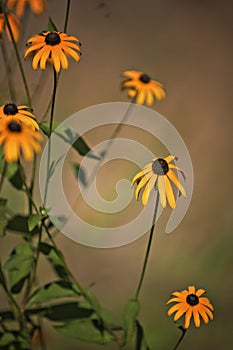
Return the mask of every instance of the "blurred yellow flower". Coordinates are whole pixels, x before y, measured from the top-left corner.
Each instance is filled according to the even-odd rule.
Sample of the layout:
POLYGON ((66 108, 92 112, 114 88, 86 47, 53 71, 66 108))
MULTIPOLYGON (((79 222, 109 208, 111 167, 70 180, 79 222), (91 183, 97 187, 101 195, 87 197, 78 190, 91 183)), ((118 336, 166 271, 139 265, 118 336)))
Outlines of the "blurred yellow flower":
POLYGON ((32 66, 34 70, 37 70, 40 61, 40 68, 44 71, 46 68, 46 62, 48 61, 53 64, 53 65, 57 73, 62 69, 68 69, 68 60, 66 55, 73 57, 77 62, 80 60, 80 43, 78 39, 73 36, 69 36, 65 33, 53 31, 54 32, 47 31, 40 35, 36 35, 30 38, 27 42, 27 44, 29 47, 26 51, 24 57, 26 58, 30 53, 34 51, 36 52, 32 62, 32 66))
MULTIPOLYGON (((12 32, 14 39, 17 42, 19 40, 20 32, 20 27, 21 27, 19 19, 16 16, 16 15, 10 12, 7 12, 7 16, 12 32)), ((4 14, 2 11, 1 6, 0 9, 0 37, 1 37, 3 32, 6 30, 6 32, 8 39, 11 43, 12 40, 11 39, 10 33, 5 20, 4 14)))
POLYGON ((127 78, 122 84, 122 89, 129 88, 128 95, 131 98, 136 98, 136 103, 141 105, 145 103, 148 106, 152 105, 155 99, 160 100, 164 99, 166 96, 165 90, 162 84, 159 82, 151 79, 150 76, 142 72, 134 71, 124 71, 123 76, 127 78))
POLYGON ((137 184, 135 196, 138 201, 140 191, 145 186, 142 196, 142 201, 143 205, 146 205, 149 198, 150 193, 153 189, 157 189, 156 186, 158 187, 159 194, 161 205, 165 208, 168 200, 169 205, 174 209, 176 205, 176 202, 171 182, 177 187, 184 197, 186 197, 186 192, 179 180, 177 176, 173 170, 182 172, 176 165, 171 163, 176 157, 170 155, 165 158, 155 158, 138 173, 134 177, 132 181, 132 185, 137 184))
POLYGON ((43 139, 41 134, 37 131, 35 131, 30 127, 29 127, 24 123, 20 122, 17 118, 13 117, 9 119, 0 119, 0 146, 4 145, 4 157, 7 162, 11 162, 16 161, 20 158, 21 150, 25 160, 30 161, 34 158, 34 152, 38 153, 42 150, 39 142, 43 139))
POLYGON ((35 14, 42 14, 45 8, 45 0, 8 0, 7 3, 8 8, 11 9, 15 8, 16 13, 18 17, 22 16, 25 10, 26 3, 28 3, 29 4, 31 9, 35 14))
POLYGON ((35 130, 39 130, 39 127, 36 121, 35 117, 32 113, 32 109, 27 106, 21 105, 22 106, 17 106, 13 103, 7 103, 7 104, 0 106, 0 121, 5 119, 9 120, 10 117, 14 117, 14 119, 25 124, 35 130))
POLYGON ((171 316, 175 311, 174 321, 177 321, 181 316, 185 315, 185 320, 184 327, 185 329, 189 328, 190 324, 191 317, 193 316, 194 322, 196 327, 200 327, 200 315, 206 324, 209 322, 209 318, 213 321, 213 312, 214 308, 207 297, 201 297, 205 292, 205 290, 201 289, 196 290, 194 286, 188 286, 188 290, 184 290, 180 292, 173 292, 172 295, 175 296, 170 299, 167 304, 174 302, 178 304, 171 307, 168 311, 168 316, 171 316))

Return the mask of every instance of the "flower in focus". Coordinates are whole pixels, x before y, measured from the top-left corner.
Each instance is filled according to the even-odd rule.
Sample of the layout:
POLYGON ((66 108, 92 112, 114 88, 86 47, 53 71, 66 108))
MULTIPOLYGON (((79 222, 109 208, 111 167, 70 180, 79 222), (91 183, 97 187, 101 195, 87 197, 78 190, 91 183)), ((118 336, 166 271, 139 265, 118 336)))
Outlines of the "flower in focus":
POLYGON ((206 324, 209 322, 209 318, 213 321, 213 312, 214 308, 207 297, 201 297, 206 291, 202 289, 198 289, 196 292, 194 286, 188 286, 188 290, 184 290, 180 292, 176 292, 172 293, 173 297, 166 303, 168 304, 174 302, 178 303, 171 307, 168 311, 168 316, 171 316, 175 311, 174 321, 176 321, 183 315, 185 315, 185 319, 184 328, 187 329, 190 325, 190 320, 193 315, 194 322, 196 327, 200 327, 200 315, 206 324))
MULTIPOLYGON (((13 36, 16 42, 19 40, 20 28, 20 22, 16 15, 8 11, 7 16, 12 32, 13 36)), ((10 33, 5 20, 4 14, 1 7, 0 8, 0 38, 5 29, 8 39, 11 43, 12 40, 11 39, 10 33)))
POLYGON ((33 130, 32 128, 21 122, 17 118, 13 117, 9 119, 0 119, 0 146, 4 145, 4 157, 7 162, 12 162, 18 160, 22 150, 23 157, 28 161, 32 160, 34 156, 34 152, 38 153, 42 150, 39 142, 43 139, 41 134, 37 131, 33 130))
POLYGON ((139 194, 143 187, 145 186, 142 196, 142 201, 143 205, 146 205, 151 191, 158 188, 160 199, 161 205, 165 208, 167 203, 167 199, 171 208, 175 208, 176 202, 172 186, 172 183, 177 187, 184 197, 186 197, 186 192, 174 171, 180 171, 183 175, 183 172, 176 165, 171 163, 176 157, 170 155, 165 158, 155 158, 138 173, 134 177, 132 181, 133 186, 137 182, 137 187, 135 192, 135 196, 138 201, 139 194))
POLYGON ((127 78, 122 84, 122 88, 129 88, 128 95, 131 98, 136 98, 136 103, 141 105, 145 103, 148 106, 152 105, 155 99, 160 100, 164 99, 166 96, 165 89, 161 83, 151 79, 150 76, 142 72, 134 71, 123 71, 123 76, 127 78))
POLYGON ((68 67, 68 62, 67 55, 72 57, 78 62, 80 59, 80 43, 78 39, 73 36, 69 36, 65 33, 53 31, 43 32, 41 35, 36 35, 30 38, 27 42, 27 44, 29 47, 26 51, 24 57, 26 58, 31 52, 36 51, 35 55, 32 62, 33 69, 37 70, 40 61, 40 68, 45 71, 46 68, 46 62, 47 60, 52 63, 56 71, 59 72, 61 68, 66 70, 68 67))
POLYGON ((25 6, 27 2, 29 4, 31 9, 35 14, 39 14, 43 13, 45 6, 45 1, 43 0, 8 0, 7 3, 9 9, 13 9, 15 6, 15 10, 18 17, 22 16, 25 10, 25 6))
POLYGON ((25 124, 35 130, 39 130, 39 127, 35 119, 35 117, 32 113, 31 110, 32 109, 27 106, 21 105, 23 106, 17 106, 13 103, 10 103, 0 106, 0 121, 5 119, 9 120, 9 118, 13 118, 25 124))

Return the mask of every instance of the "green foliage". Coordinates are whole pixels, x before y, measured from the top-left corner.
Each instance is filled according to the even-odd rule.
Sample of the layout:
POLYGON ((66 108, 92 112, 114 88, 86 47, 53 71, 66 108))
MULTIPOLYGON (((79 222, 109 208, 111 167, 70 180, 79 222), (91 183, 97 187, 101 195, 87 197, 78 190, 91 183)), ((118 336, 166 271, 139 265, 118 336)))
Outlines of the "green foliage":
POLYGON ((13 231, 24 234, 25 235, 33 235, 37 233, 38 233, 38 228, 36 225, 30 232, 28 226, 29 218, 28 216, 24 216, 24 215, 19 214, 17 215, 16 215, 8 221, 7 226, 6 228, 13 231))
MULTIPOLYGON (((73 147, 81 156, 87 156, 91 158, 98 159, 100 159, 100 157, 96 155, 92 152, 90 148, 81 136, 76 133, 75 131, 70 128, 65 128, 58 124, 59 123, 54 123, 53 126, 53 130, 56 134, 58 136, 73 147)), ((39 123, 39 125, 41 129, 47 137, 49 134, 49 123, 45 122, 41 122, 43 123, 39 123)))
POLYGON ((63 297, 74 297, 76 298, 80 296, 80 293, 75 284, 71 282, 64 280, 57 280, 59 281, 52 282, 47 284, 42 287, 41 287, 34 291, 34 292, 30 297, 28 301, 27 306, 30 306, 36 304, 44 303, 49 301, 55 299, 63 297))
POLYGON ((135 299, 130 299, 132 300, 129 300, 125 307, 124 314, 124 341, 123 345, 125 345, 129 343, 132 339, 135 334, 136 328, 136 321, 140 311, 140 305, 139 300, 135 299))
POLYGON ((69 279, 69 275, 67 273, 65 267, 64 269, 64 264, 60 256, 59 257, 54 248, 54 247, 46 243, 41 242, 39 248, 41 253, 45 255, 51 264, 54 270, 58 276, 62 279, 69 279))
POLYGON ((7 224, 8 212, 7 203, 7 199, 0 198, 0 237, 1 237, 5 235, 5 231, 7 224))
MULTIPOLYGON (((23 180, 22 176, 24 176, 23 171, 23 170, 20 164, 16 162, 10 162, 12 163, 7 163, 6 168, 5 176, 12 185, 14 187, 19 190, 22 190, 24 181, 23 180)), ((1 158, 0 161, 0 173, 1 175, 3 171, 5 166, 5 162, 4 158, 1 158)))
POLYGON ((79 319, 77 320, 69 321, 61 325, 57 325, 53 327, 61 334, 65 336, 80 340, 82 341, 103 344, 110 342, 113 340, 113 336, 106 330, 102 328, 99 324, 97 320, 87 319, 79 319))
POLYGON ((36 227, 43 217, 41 214, 33 214, 29 216, 28 223, 28 228, 30 232, 36 227))
POLYGON ((23 285, 25 278, 29 276, 33 265, 34 259, 33 252, 29 243, 25 242, 18 244, 12 252, 10 256, 2 268, 8 272, 8 276, 10 288, 12 293, 19 293, 23 285))

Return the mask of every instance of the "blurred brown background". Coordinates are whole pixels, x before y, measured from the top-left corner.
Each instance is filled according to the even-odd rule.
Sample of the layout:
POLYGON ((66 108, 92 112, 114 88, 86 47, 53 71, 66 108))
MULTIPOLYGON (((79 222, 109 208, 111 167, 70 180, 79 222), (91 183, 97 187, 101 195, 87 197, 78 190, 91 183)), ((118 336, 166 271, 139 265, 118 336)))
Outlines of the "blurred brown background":
MULTIPOLYGON (((233 262, 232 249, 232 156, 232 61, 233 57, 232 38, 232 1, 222 0, 211 1, 207 0, 183 1, 146 0, 104 1, 89 0, 85 1, 72 1, 68 33, 78 36, 82 43, 82 56, 79 64, 70 61, 69 71, 62 73, 59 85, 56 112, 56 119, 61 121, 75 112, 86 107, 105 102, 128 101, 126 92, 121 92, 119 87, 122 80, 121 73, 128 68, 144 71, 165 85, 167 92, 167 99, 152 106, 177 128, 187 145, 193 162, 195 179, 193 198, 188 212, 180 226, 169 236, 164 231, 169 213, 168 208, 159 220, 141 296, 141 317, 151 349, 167 350, 173 347, 180 334, 171 318, 167 317, 166 302, 173 291, 185 289, 189 285, 193 284, 208 291, 208 296, 215 307, 215 320, 208 325, 202 325, 200 329, 191 327, 179 349, 219 350, 231 349, 233 280, 232 273, 233 262)), ((104 306, 113 310, 121 317, 125 302, 134 295, 142 265, 148 235, 129 245, 113 249, 96 249, 82 246, 61 235, 56 239, 75 275, 85 286, 95 282, 92 289, 104 306)), ((63 25, 66 1, 49 0, 47 12, 39 18, 30 14, 21 44, 22 53, 25 40, 33 34, 46 29, 49 14, 60 29, 63 25)), ((118 348, 115 344, 103 346, 84 344, 61 337, 46 324, 48 343, 51 349, 113 350, 118 348)), ((44 111, 51 91, 52 75, 40 83, 41 88, 33 101, 36 116, 40 116, 44 111)), ((25 64, 32 89, 36 88, 41 72, 33 72, 29 59, 25 64)), ((16 244, 15 235, 2 239, 3 261, 7 254, 6 247, 16 244)), ((51 275, 41 258, 41 282, 47 282, 51 275)), ((90 137, 89 144, 94 144, 97 140, 90 137)), ((22 200, 15 193, 15 199, 21 204, 22 200)))

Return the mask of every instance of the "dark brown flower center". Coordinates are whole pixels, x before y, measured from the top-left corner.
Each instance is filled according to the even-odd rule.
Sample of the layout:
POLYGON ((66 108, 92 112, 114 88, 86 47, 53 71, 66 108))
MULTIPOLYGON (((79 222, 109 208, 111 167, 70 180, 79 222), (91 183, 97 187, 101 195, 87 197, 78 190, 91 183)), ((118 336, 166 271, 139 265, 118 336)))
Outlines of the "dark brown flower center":
POLYGON ((18 123, 14 122, 10 122, 8 125, 8 127, 9 131, 14 132, 21 132, 22 128, 21 130, 21 125, 18 123))
POLYGON ((194 294, 189 294, 186 299, 187 303, 192 306, 194 306, 198 304, 199 302, 199 298, 194 294))
POLYGON ((7 115, 14 115, 18 113, 18 109, 16 105, 13 103, 9 103, 5 105, 3 109, 4 114, 7 115))
POLYGON ((139 79, 140 81, 146 84, 149 83, 151 79, 149 75, 145 74, 142 74, 139 79))
POLYGON ((157 175, 166 175, 169 170, 169 168, 168 164, 164 159, 160 158, 158 159, 157 159, 153 162, 152 167, 152 171, 157 175))
POLYGON ((59 34, 58 34, 55 32, 51 32, 47 34, 45 38, 45 41, 47 45, 55 46, 56 45, 60 44, 61 40, 59 34))

